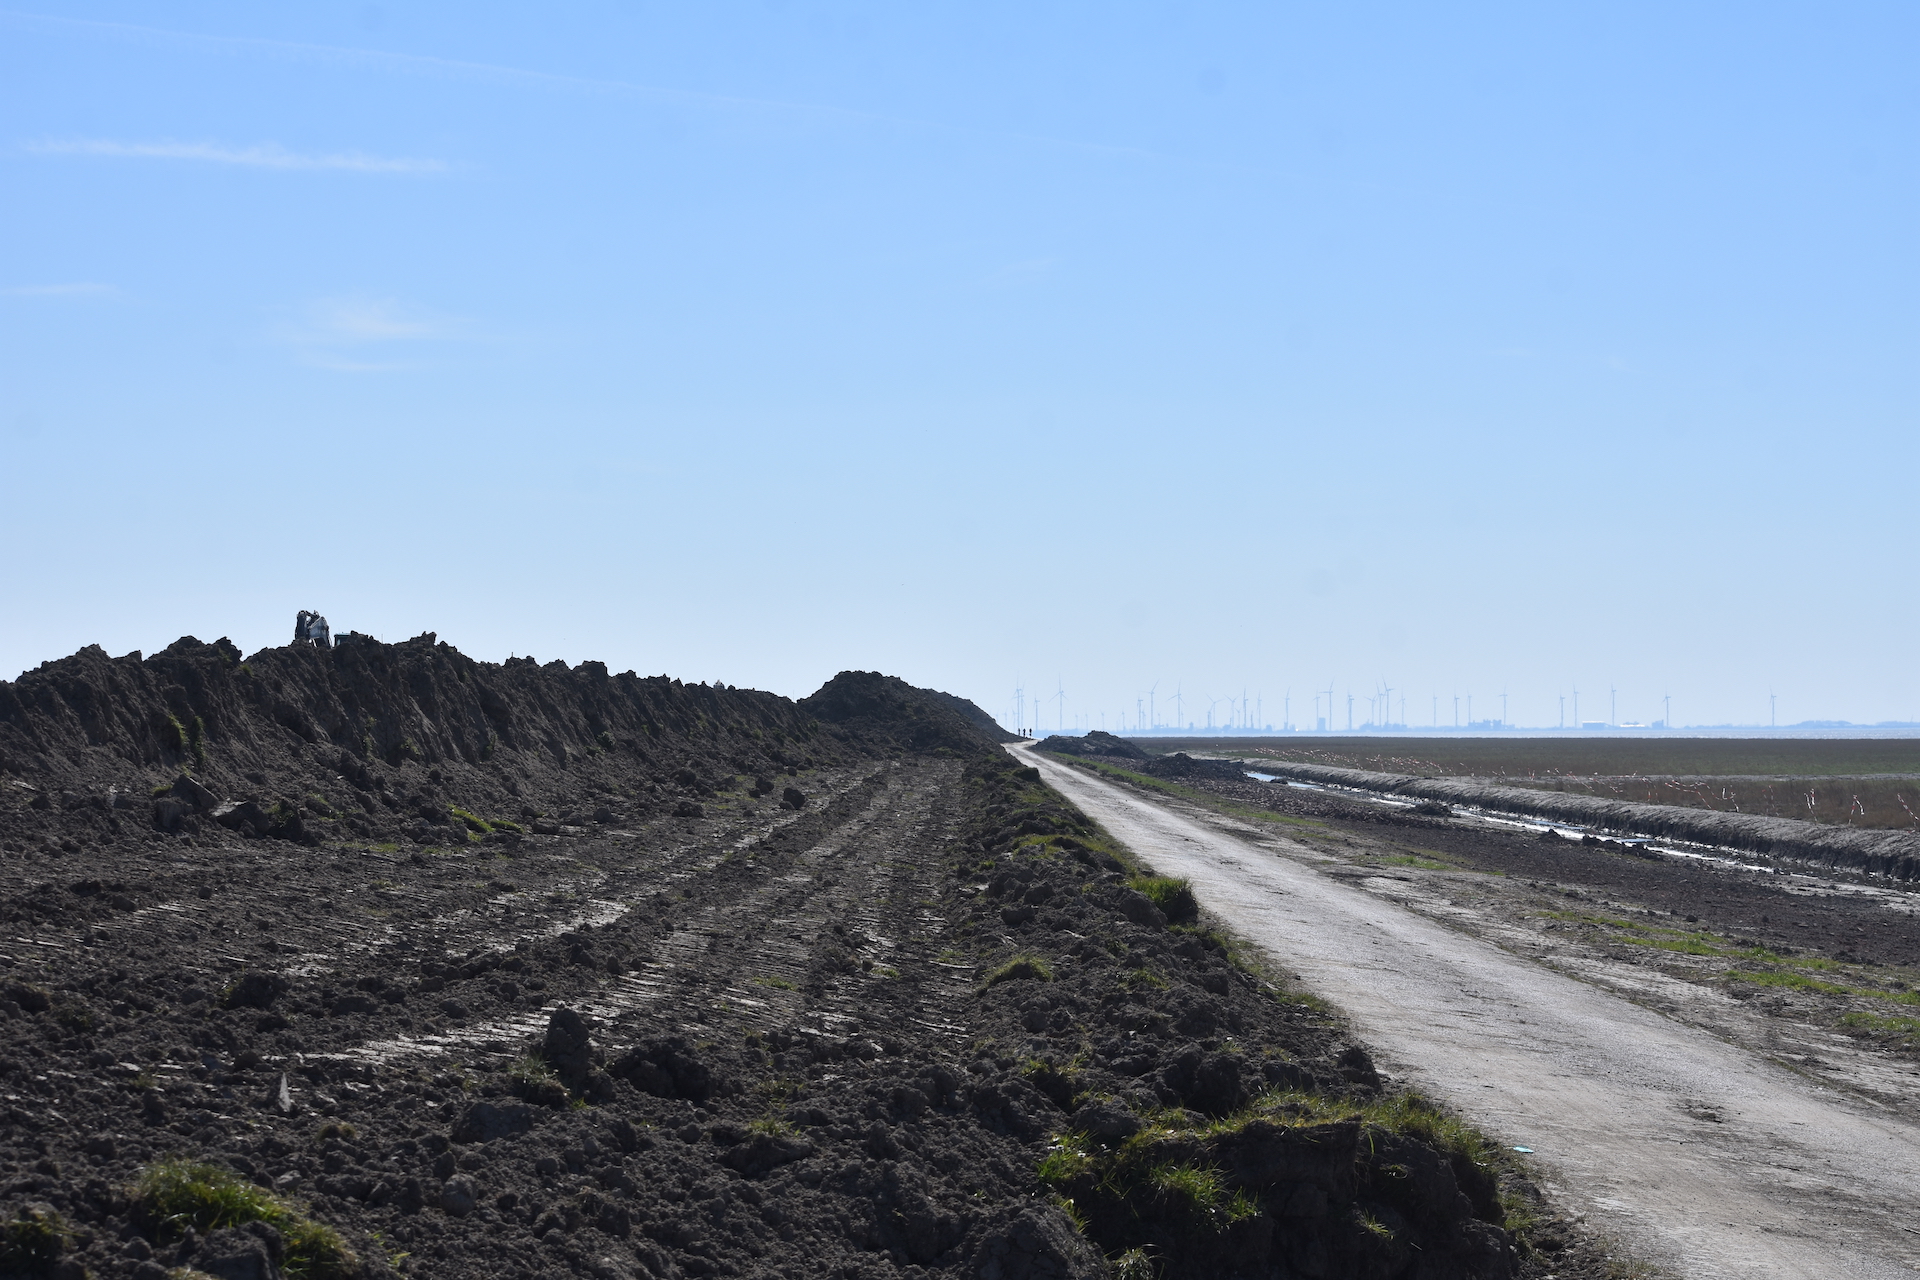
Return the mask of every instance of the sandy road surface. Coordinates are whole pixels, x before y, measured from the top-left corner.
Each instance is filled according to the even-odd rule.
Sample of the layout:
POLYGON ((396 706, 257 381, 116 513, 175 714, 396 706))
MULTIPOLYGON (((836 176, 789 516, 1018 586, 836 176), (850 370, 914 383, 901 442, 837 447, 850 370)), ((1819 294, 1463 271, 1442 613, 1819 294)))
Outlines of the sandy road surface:
POLYGON ((1347 1012, 1388 1069, 1416 1081, 1509 1143, 1532 1147, 1549 1189, 1633 1251, 1690 1277, 1909 1277, 1920 1270, 1920 1133, 1911 1119, 1849 1099, 1699 1031, 1451 929, 1314 870, 1324 857, 1283 838, 1249 833, 1150 802, 1037 752, 1016 748, 1041 769, 1048 780, 1162 873, 1190 877, 1206 906, 1347 1012))

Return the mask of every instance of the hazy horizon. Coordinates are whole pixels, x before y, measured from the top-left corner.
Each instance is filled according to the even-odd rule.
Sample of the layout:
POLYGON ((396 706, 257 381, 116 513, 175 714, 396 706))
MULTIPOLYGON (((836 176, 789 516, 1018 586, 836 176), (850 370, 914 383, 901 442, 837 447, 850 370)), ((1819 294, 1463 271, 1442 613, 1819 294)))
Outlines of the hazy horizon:
POLYGON ((1253 722, 1312 724, 1312 690, 1365 699, 1385 684, 1414 730, 1471 694, 1474 718, 1552 726, 1577 687, 1583 719, 1689 724, 1920 721, 1919 610, 1900 575, 1917 457, 1914 10, 1908 8, 1280 6, 887 6, 793 2, 482 11, 458 6, 69 3, 0 15, 0 444, 11 482, 0 516, 0 676, 100 643, 114 654, 225 634, 247 650, 286 642, 298 608, 391 640, 431 630, 480 659, 529 654, 805 694, 841 669, 879 669, 1013 717, 1016 686, 1072 723, 1112 729, 1145 698, 1258 702, 1253 722))

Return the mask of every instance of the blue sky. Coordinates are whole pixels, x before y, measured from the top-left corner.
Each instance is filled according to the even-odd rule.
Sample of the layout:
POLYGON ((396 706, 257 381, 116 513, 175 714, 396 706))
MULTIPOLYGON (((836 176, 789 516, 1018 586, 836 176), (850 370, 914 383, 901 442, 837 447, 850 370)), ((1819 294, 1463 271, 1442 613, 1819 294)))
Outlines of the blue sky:
POLYGON ((90 644, 153 651, 183 632, 281 644, 299 607, 392 640, 430 629, 481 658, 529 653, 804 693, 840 668, 880 668, 1007 712, 1015 683, 1067 692, 1045 715, 1111 726, 1156 684, 1210 701, 1248 690, 1276 723, 1284 691, 1403 689, 1415 724, 1431 698, 1510 696, 1511 720, 1553 724, 1560 695, 1619 688, 1618 718, 1696 723, 1814 718, 1920 719, 1911 557, 1916 462, 1915 10, 1892 5, 866 5, 789 2, 685 5, 58 5, 0 15, 0 673, 90 644))

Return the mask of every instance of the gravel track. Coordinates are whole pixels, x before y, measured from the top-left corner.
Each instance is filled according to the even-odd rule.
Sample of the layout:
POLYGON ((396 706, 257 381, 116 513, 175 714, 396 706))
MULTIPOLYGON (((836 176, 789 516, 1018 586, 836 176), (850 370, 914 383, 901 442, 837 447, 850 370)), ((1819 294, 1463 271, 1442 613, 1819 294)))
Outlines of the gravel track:
POLYGON ((1037 751, 1012 749, 1161 873, 1188 877, 1208 907, 1342 1008, 1390 1064, 1510 1143, 1533 1147, 1550 1189, 1636 1253, 1694 1277, 1893 1277, 1920 1270, 1920 1239, 1903 1219, 1920 1190, 1920 1133, 1907 1118, 1820 1087, 1785 1068, 1387 902, 1317 870, 1329 860, 1293 841, 1197 810, 1152 803, 1037 751))

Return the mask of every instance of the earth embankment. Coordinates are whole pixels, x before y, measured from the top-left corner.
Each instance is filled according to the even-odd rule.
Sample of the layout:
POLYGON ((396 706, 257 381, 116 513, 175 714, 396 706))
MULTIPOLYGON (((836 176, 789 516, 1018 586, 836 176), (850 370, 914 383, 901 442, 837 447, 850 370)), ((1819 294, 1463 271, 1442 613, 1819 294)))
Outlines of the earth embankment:
POLYGON ((325 650, 295 644, 243 657, 229 642, 183 638, 149 659, 136 652, 114 659, 94 645, 0 685, 0 776, 11 779, 17 800, 63 814, 63 839, 97 843, 156 825, 168 833, 211 837, 217 826, 305 842, 336 838, 417 843, 516 840, 535 823, 556 828, 669 812, 689 817, 745 788, 755 797, 774 795, 776 777, 896 751, 976 751, 1001 739, 980 727, 987 717, 970 703, 874 673, 845 672, 799 703, 768 692, 608 671, 600 662, 476 661, 429 633, 393 646, 366 641, 325 650))

